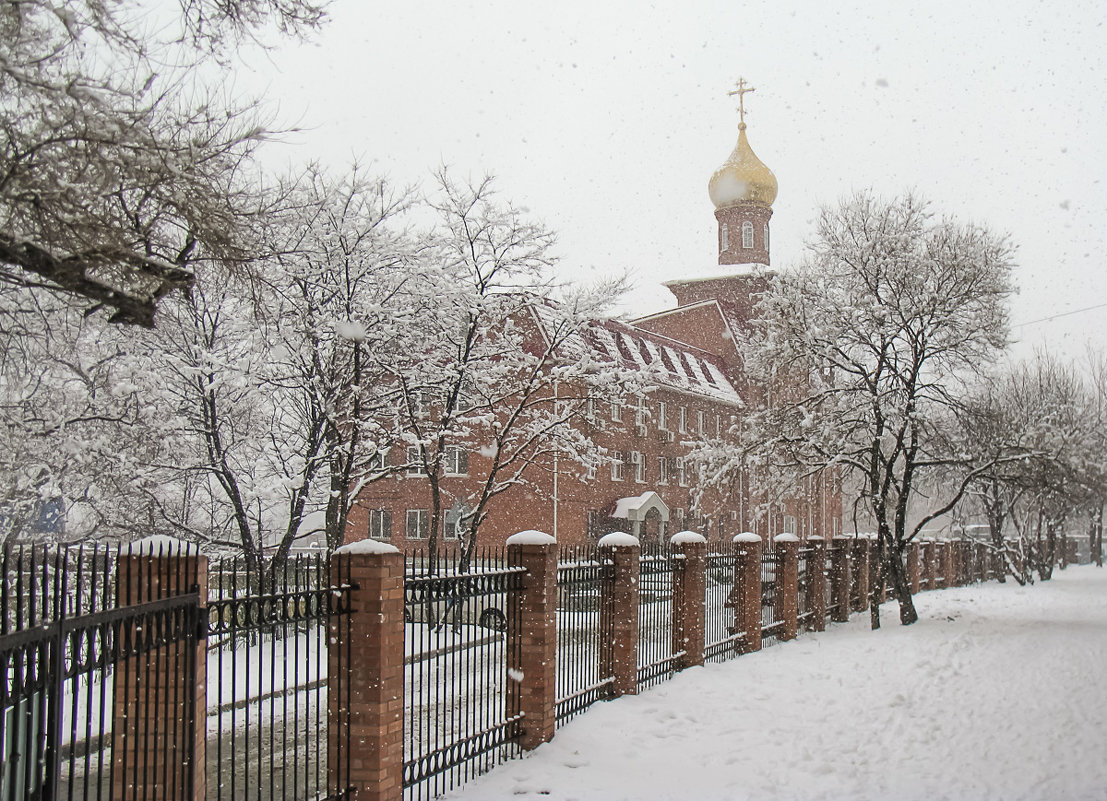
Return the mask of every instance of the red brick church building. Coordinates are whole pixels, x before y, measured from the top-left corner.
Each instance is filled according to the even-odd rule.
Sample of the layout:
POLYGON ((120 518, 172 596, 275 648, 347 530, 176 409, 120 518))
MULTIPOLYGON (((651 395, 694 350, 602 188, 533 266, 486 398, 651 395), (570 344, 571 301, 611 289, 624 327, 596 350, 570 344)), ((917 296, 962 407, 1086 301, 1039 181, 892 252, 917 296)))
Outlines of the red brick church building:
MULTIPOLYGON (((688 456, 700 438, 719 438, 743 413, 745 392, 735 334, 748 324, 758 294, 766 289, 770 262, 770 221, 777 192, 777 179, 752 151, 742 119, 735 149, 708 182, 718 228, 718 277, 666 282, 676 299, 677 307, 627 322, 596 320, 585 339, 595 356, 650 375, 651 392, 619 403, 595 404, 579 422, 609 457, 601 467, 588 471, 575 462, 534 467, 529 487, 517 486, 493 499, 488 517, 480 529, 478 545, 497 545, 519 530, 536 529, 550 533, 562 544, 583 544, 616 529, 638 535, 645 544, 684 529, 697 530, 714 543, 745 530, 769 536, 788 531, 802 536, 838 534, 842 511, 840 494, 828 478, 811 479, 803 495, 770 510, 760 509, 757 490, 740 477, 729 489, 703 493, 697 505, 693 486, 697 478, 688 456)), ((408 549, 426 543, 430 493, 426 478, 399 474, 367 484, 349 515, 347 540, 369 535, 408 549)), ((441 486, 455 498, 468 497, 481 476, 481 453, 472 450, 449 462, 441 486)), ((455 540, 460 507, 445 514, 440 541, 455 540)), ((535 309, 535 323, 542 325, 541 310, 535 309)))

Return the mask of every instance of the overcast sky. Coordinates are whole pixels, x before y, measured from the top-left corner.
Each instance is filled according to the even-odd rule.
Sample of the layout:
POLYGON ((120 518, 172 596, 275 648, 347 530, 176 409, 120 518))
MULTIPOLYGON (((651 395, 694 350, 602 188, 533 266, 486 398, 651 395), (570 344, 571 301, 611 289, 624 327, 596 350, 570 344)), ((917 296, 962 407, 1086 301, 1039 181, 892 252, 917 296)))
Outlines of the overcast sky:
POLYGON ((737 141, 736 102, 726 94, 740 75, 757 88, 747 99, 750 144, 780 181, 772 222, 773 267, 783 268, 799 257, 819 206, 868 186, 887 196, 912 189, 945 211, 1010 234, 1019 247, 1014 332, 1027 345, 1044 342, 1074 354, 1087 339, 1107 349, 1107 306, 1036 324, 1040 319, 1106 303, 1107 179, 1107 2, 910 3, 644 2, 406 2, 389 4, 334 0, 329 26, 314 41, 251 57, 240 89, 262 91, 284 122, 303 126, 280 152, 285 160, 317 158, 339 167, 357 156, 400 183, 427 182, 431 170, 444 163, 465 174, 495 173, 503 193, 557 230, 563 275, 582 280, 630 269, 637 284, 628 308, 642 315, 675 303, 660 281, 718 273, 714 216, 706 183, 737 141))

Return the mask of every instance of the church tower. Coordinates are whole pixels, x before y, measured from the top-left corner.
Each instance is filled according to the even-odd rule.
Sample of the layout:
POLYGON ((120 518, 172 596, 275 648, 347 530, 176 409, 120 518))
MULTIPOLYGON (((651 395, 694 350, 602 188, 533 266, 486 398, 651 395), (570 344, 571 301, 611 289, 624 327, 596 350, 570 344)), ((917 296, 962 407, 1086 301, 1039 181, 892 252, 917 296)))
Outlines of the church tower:
POLYGON ((723 265, 754 264, 770 265, 770 244, 769 223, 778 188, 776 176, 754 153, 748 142, 744 117, 744 95, 755 90, 739 78, 737 89, 728 94, 739 96, 739 135, 737 145, 726 161, 711 177, 708 189, 718 223, 718 264, 723 265))

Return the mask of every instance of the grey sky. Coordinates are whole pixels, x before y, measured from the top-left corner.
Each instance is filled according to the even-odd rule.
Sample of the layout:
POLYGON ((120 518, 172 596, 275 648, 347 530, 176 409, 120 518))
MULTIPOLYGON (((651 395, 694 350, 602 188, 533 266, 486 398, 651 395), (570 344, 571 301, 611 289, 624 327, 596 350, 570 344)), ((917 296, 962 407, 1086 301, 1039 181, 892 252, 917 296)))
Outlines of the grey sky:
MULTIPOLYGON (((784 268, 799 256, 819 205, 866 186, 888 195, 912 188, 943 210, 1009 232, 1019 247, 1017 324, 1107 302, 1107 276, 1103 271, 1107 217, 1105 137, 1107 4, 1097 2, 913 3, 591 2, 377 3, 335 0, 330 24, 317 41, 249 59, 255 70, 245 88, 261 85, 284 119, 306 127, 280 155, 295 160, 313 157, 338 165, 360 156, 401 183, 423 180, 441 163, 475 174, 494 172, 505 195, 528 208, 557 231, 564 274, 581 280, 630 268, 639 286, 629 303, 641 314, 673 303, 659 281, 715 273, 715 224, 706 181, 735 145, 737 113, 727 91, 741 74, 758 89, 747 97, 750 144, 777 175, 780 187, 772 224, 774 267, 784 268)), ((1024 340, 1076 352, 1086 338, 1107 348, 1107 307, 1015 329, 1024 340)))

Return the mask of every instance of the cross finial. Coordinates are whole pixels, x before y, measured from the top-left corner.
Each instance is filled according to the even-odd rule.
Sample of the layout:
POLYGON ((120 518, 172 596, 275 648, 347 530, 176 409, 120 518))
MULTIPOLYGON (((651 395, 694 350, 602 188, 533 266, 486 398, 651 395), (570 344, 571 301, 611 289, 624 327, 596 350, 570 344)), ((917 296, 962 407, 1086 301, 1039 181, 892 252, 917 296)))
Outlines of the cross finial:
POLYGON ((744 94, 755 91, 754 87, 748 85, 744 78, 740 77, 736 84, 736 89, 732 91, 728 92, 728 96, 738 95, 739 101, 740 122, 744 127, 744 94))

